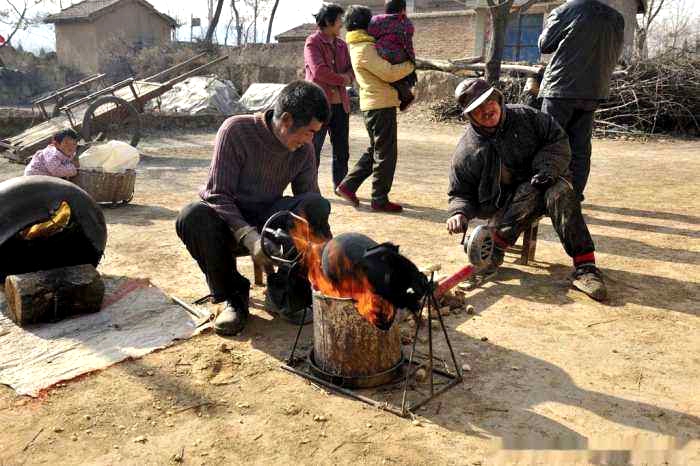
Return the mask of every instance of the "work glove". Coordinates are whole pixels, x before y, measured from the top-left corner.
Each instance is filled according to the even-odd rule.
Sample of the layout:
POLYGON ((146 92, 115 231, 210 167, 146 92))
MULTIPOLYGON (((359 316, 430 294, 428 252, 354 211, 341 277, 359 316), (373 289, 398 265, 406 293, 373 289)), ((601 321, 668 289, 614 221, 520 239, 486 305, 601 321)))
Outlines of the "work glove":
POLYGON ((530 182, 532 186, 541 189, 545 189, 551 186, 555 181, 554 177, 548 174, 544 173, 537 173, 532 177, 530 182))
POLYGON ((446 225, 447 229, 450 234, 461 233, 465 232, 467 230, 469 221, 465 215, 458 213, 448 219, 446 225))
POLYGON ((267 269, 273 266, 272 262, 263 251, 261 237, 255 230, 251 230, 241 238, 241 242, 244 246, 251 254, 254 263, 266 269, 267 269))

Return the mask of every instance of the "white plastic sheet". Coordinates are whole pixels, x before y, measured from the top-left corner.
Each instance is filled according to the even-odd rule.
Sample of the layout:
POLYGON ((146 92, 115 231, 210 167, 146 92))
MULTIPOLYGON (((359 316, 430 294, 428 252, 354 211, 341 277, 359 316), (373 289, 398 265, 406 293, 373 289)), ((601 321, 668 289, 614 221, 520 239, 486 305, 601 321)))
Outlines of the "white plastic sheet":
POLYGON ((246 108, 239 103, 240 96, 232 82, 227 80, 223 80, 210 76, 195 76, 175 85, 172 89, 160 97, 160 103, 153 99, 149 104, 149 109, 158 108, 164 113, 183 113, 189 115, 213 114, 218 115, 231 115, 249 112, 246 108))
POLYGON ((275 103, 281 91, 287 84, 267 83, 254 83, 249 87, 241 98, 240 103, 242 104, 252 112, 259 112, 264 111, 272 107, 275 103))

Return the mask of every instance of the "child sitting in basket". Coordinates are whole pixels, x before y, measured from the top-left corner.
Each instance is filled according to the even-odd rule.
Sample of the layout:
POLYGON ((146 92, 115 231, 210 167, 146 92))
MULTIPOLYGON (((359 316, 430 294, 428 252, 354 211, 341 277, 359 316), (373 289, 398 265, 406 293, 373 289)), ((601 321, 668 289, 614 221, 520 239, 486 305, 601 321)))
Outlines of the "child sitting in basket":
MULTIPOLYGON (((413 46, 413 36, 415 29, 413 23, 406 17, 406 0, 387 0, 385 4, 385 14, 373 16, 367 32, 376 39, 375 46, 379 55, 384 59, 393 64, 397 64, 408 61, 415 63, 415 54, 413 46)), ((413 72, 404 78, 391 84, 398 91, 400 102, 400 110, 404 111, 409 107, 415 98, 411 88, 417 83, 417 74, 413 72)))
POLYGON ((66 179, 71 178, 77 175, 79 164, 77 154, 77 144, 80 137, 74 129, 66 129, 59 132, 54 135, 51 143, 44 149, 37 151, 33 156, 30 162, 25 169, 24 176, 37 175, 52 176, 66 179))

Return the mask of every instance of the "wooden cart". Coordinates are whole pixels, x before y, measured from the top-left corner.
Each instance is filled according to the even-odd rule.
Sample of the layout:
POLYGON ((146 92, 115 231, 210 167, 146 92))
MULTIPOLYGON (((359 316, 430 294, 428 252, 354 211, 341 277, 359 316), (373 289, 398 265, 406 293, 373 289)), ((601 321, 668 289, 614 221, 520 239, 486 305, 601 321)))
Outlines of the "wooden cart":
POLYGON ((220 57, 165 82, 158 81, 170 74, 181 70, 207 54, 201 53, 181 63, 142 80, 138 80, 133 77, 88 94, 84 91, 85 87, 103 79, 105 74, 92 75, 81 81, 58 90, 34 103, 46 121, 33 126, 15 136, 0 140, 0 151, 4 157, 16 162, 25 163, 38 150, 49 144, 54 134, 64 129, 72 128, 81 135, 87 146, 97 140, 107 137, 126 141, 135 147, 141 138, 141 129, 139 113, 142 113, 146 102, 160 96, 172 88, 175 84, 199 73, 208 67, 226 60, 226 56, 220 57), (50 116, 46 106, 53 102, 55 106, 50 116))

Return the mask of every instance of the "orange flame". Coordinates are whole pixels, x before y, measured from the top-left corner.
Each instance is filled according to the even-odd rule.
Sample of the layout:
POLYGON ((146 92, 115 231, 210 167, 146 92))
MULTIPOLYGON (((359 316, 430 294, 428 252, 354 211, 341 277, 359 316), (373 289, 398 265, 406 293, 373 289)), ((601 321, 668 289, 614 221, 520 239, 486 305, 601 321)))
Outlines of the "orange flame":
POLYGON ((291 232, 296 248, 300 251, 305 251, 304 261, 308 271, 308 279, 315 290, 329 297, 348 298, 353 299, 360 315, 381 330, 388 330, 393 322, 395 315, 395 308, 391 303, 375 293, 374 288, 360 266, 352 264, 349 258, 335 244, 313 234, 306 223, 296 221, 291 232), (325 248, 332 248, 326 251, 327 263, 333 268, 328 272, 333 278, 327 277, 322 268, 322 256, 325 248))

